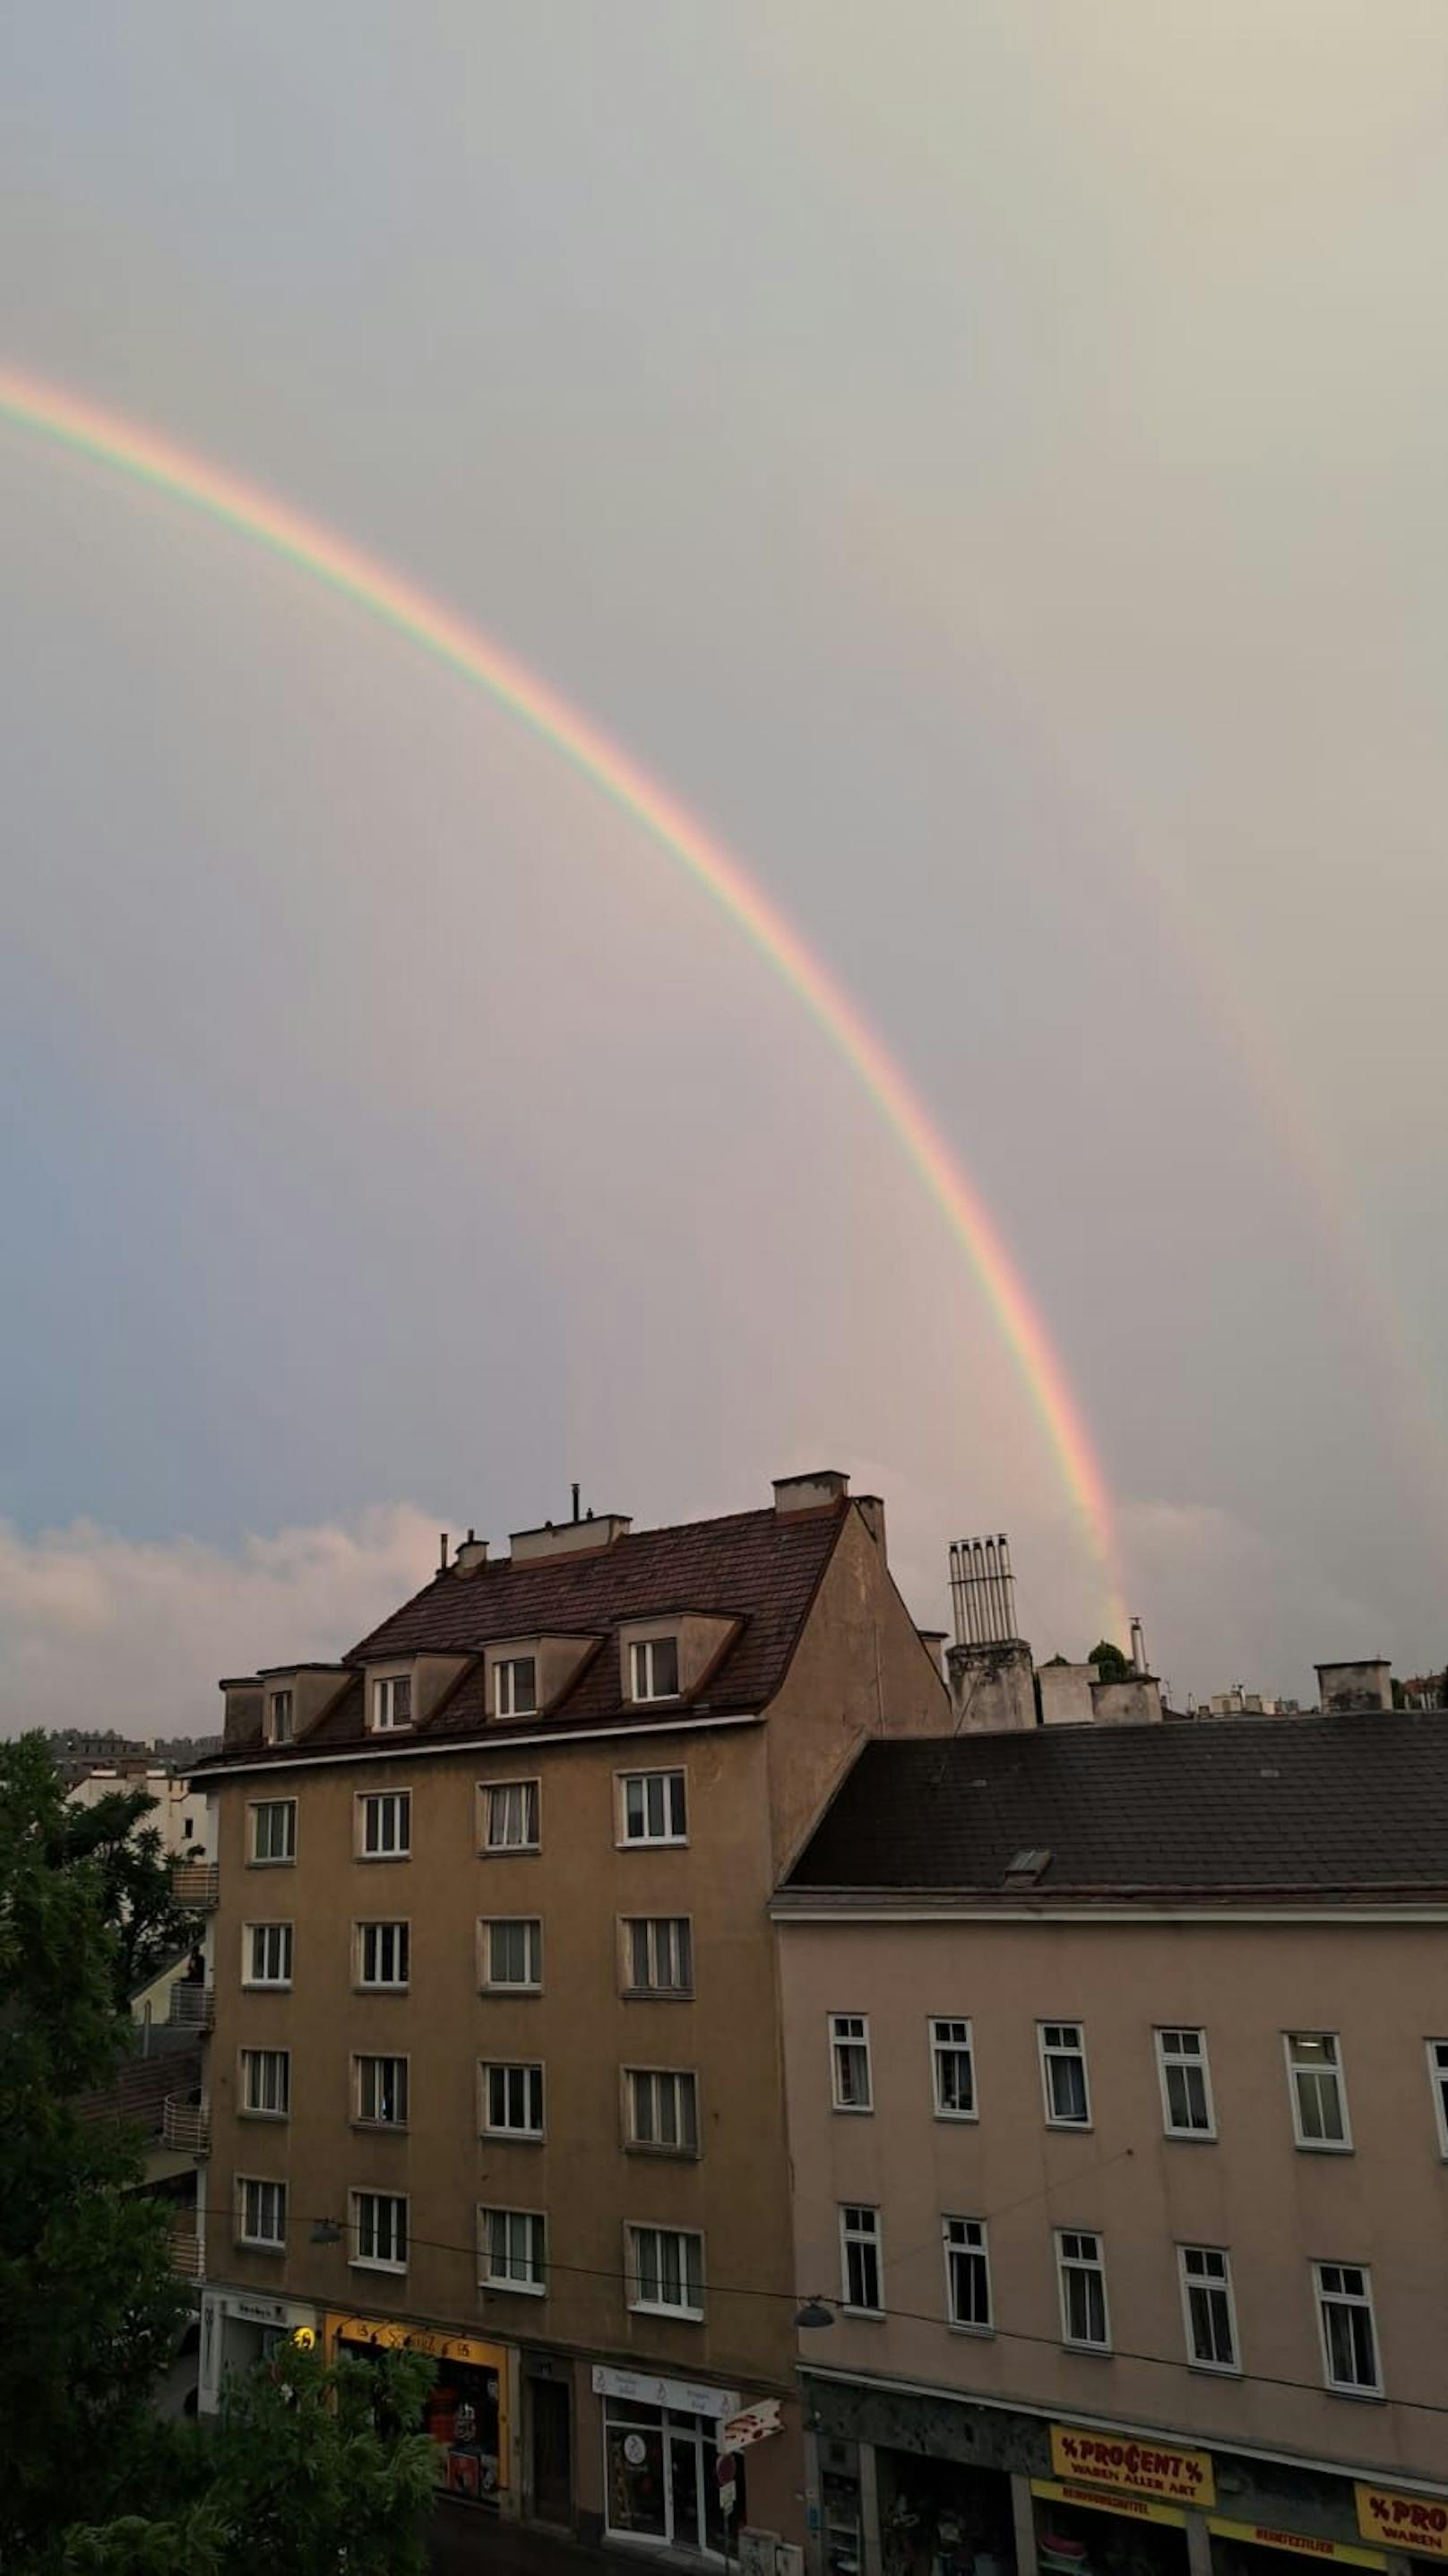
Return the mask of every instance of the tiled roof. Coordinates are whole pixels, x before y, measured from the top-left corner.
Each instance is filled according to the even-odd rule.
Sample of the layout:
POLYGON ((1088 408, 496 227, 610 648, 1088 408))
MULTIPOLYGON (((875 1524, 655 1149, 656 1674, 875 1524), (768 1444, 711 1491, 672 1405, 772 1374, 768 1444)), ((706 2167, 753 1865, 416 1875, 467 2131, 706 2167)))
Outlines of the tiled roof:
POLYGON ((1005 1880, 1018 1854, 1048 1850, 1050 1862, 1028 1887, 1013 1887, 1007 1901, 1040 1905, 1059 1897, 1179 1895, 1201 1899, 1371 1894, 1375 1890, 1448 1892, 1448 1713, 1376 1711, 1359 1714, 1198 1720, 1190 1724, 1058 1729, 868 1743, 790 1874, 789 1892, 898 1889, 1006 1897, 1005 1880))
POLYGON ((200 2049, 133 2059, 123 2065, 110 2087, 77 2096, 73 2107, 87 2123, 117 2120, 140 2123, 147 2137, 159 2136, 165 2098, 174 2094, 184 2097, 202 2082, 202 2059, 200 2049))
MULTIPOLYGON (((547 1717, 529 1724, 509 1723, 508 1734, 547 1734, 565 1722, 581 1725, 659 1720, 660 1708, 635 1709, 622 1699, 620 1657, 611 1642, 621 1624, 643 1617, 692 1611, 732 1617, 742 1623, 695 1705, 716 1714, 760 1711, 778 1691, 849 1505, 782 1518, 772 1508, 629 1534, 595 1553, 485 1566, 471 1576, 439 1575, 342 1659, 358 1666, 425 1652, 480 1657, 486 1645, 548 1634, 598 1636, 605 1646, 585 1661, 568 1692, 547 1717)), ((361 1674, 293 1745, 265 1754, 279 1765, 326 1748, 376 1744, 365 1732, 361 1674)), ((386 1745, 474 1734, 483 1730, 483 1667, 475 1662, 424 1725, 386 1745)), ((252 1742, 219 1760, 255 1760, 260 1748, 252 1742)))

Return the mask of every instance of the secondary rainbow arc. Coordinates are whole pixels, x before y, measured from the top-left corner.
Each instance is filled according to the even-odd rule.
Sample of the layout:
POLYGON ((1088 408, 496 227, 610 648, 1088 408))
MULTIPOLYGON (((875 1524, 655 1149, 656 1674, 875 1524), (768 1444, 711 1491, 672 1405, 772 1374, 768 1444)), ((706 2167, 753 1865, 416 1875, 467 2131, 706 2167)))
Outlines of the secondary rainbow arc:
POLYGON ((1108 1489, 1066 1372, 983 1199, 925 1103, 856 1004, 774 901, 720 842, 624 750, 476 626, 396 572, 276 498, 147 429, 26 374, 0 367, 0 419, 144 485, 245 537, 340 595, 483 691, 594 785, 688 873, 788 985, 851 1067, 969 1258, 1032 1402, 1104 1589, 1108 1631, 1125 1638, 1125 1618, 1108 1489))

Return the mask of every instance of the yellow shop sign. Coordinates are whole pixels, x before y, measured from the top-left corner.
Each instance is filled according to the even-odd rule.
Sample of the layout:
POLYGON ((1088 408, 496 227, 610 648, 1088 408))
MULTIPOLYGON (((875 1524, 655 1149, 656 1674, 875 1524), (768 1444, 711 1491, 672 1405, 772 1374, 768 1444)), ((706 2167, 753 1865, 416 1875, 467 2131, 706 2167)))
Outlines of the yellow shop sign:
POLYGON ((1059 2479, 1209 2508, 1216 2502, 1212 2461, 1208 2453, 1161 2441, 1158 2437, 1124 2435, 1053 2424, 1050 2428, 1052 2466, 1059 2479))
POLYGON ((1358 2527, 1364 2537, 1410 2553, 1442 2559, 1448 2558, 1448 2499, 1395 2490, 1375 2482, 1358 2482, 1355 2487, 1358 2527))
POLYGON ((1180 2508, 1125 2493, 1107 2493, 1067 2481, 1033 2479, 1030 2483, 1033 2496, 1045 2500, 1185 2529, 1186 2515, 1180 2508))

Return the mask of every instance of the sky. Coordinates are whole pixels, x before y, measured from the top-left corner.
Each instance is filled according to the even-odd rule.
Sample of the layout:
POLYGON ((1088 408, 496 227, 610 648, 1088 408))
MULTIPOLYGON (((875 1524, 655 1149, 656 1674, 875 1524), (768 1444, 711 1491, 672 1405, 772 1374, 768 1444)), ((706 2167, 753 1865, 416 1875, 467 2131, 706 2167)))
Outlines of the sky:
MULTIPOLYGON (((1072 10, 1031 0, 625 0, 524 10, 480 0, 67 11, 11 0, 0 252, 0 361, 188 447, 378 557, 519 657, 701 820, 790 919, 914 1086, 1010 1250, 1087 1430, 1108 1493, 1125 1597, 1177 1702, 1235 1681, 1312 1700, 1314 1660, 1383 1652, 1408 1674, 1448 1656, 1448 1199, 1442 1185, 1448 362, 1448 29, 1439 0, 1244 0, 1072 10)), ((170 501, 0 422, 0 738, 7 824, 0 934, 0 1722, 194 1732, 216 1722, 218 1674, 341 1651, 433 1570, 439 1529, 505 1536, 584 1501, 649 1523, 765 1502, 772 1476, 828 1463, 887 1499, 892 1563, 917 1617, 943 1625, 948 1540, 1006 1528, 1037 1655, 1089 1649, 1110 1591, 983 1282, 847 1060, 748 939, 630 818, 503 710, 316 583, 170 501)))

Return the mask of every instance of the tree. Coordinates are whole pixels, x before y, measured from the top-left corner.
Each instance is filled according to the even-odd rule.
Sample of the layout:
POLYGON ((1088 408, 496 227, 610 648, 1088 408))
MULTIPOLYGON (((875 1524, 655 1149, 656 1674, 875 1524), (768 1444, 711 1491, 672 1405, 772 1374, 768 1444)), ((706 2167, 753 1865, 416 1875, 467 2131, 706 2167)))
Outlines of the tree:
POLYGON ((116 1939, 116 1998, 123 2008, 140 1982, 199 1935, 200 1924, 176 1899, 158 1828, 139 1822, 158 1804, 148 1791, 116 1791, 88 1807, 63 1801, 59 1866, 90 1861, 100 1870, 103 1911, 116 1939))
POLYGON ((1105 1681, 1120 1680, 1130 1675, 1132 1668, 1128 1656, 1116 1645, 1102 1638, 1091 1651, 1088 1661, 1097 1667, 1099 1678, 1105 1681))

